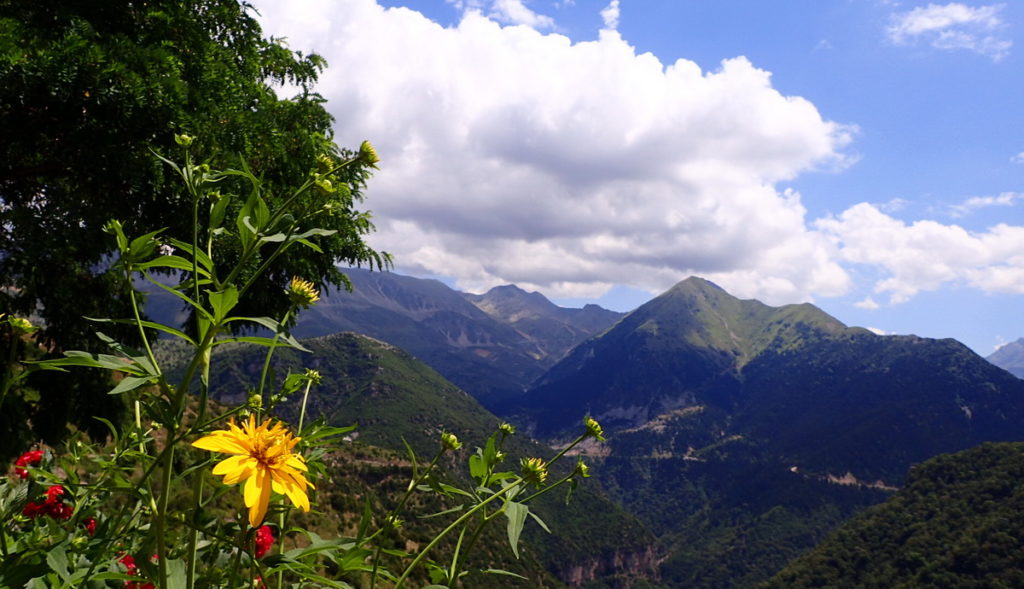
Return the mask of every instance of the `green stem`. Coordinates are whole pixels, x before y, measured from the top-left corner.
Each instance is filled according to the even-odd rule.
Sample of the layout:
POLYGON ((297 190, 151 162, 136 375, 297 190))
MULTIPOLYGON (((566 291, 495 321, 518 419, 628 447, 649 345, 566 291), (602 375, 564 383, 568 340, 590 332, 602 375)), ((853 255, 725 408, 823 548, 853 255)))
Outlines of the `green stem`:
POLYGON ((399 578, 392 589, 399 589, 414 569, 438 543, 452 531, 490 503, 506 495, 508 492, 524 483, 523 479, 519 477, 514 482, 498 491, 493 495, 475 506, 453 522, 421 550, 399 578))
MULTIPOLYGON (((460 548, 462 537, 460 533, 459 543, 455 549, 450 570, 450 575, 449 580, 453 587, 458 586, 459 570, 464 563, 458 559, 460 552, 460 548)), ((470 554, 478 539, 490 518, 484 512, 479 522, 465 548, 465 554, 470 554)))
MULTIPOLYGON (((428 466, 418 478, 414 478, 410 483, 405 493, 397 505, 387 516, 385 521, 385 525, 392 526, 395 519, 415 489, 429 474, 446 451, 442 448, 434 457, 428 466)), ((379 563, 382 550, 382 545, 378 543, 373 559, 373 567, 371 573, 371 580, 370 589, 375 589, 378 576, 379 563)))
POLYGON ((306 414, 308 395, 310 390, 313 383, 313 379, 308 379, 307 383, 304 391, 297 431, 298 431, 300 435, 303 430, 304 419, 306 414))
MULTIPOLYGON (((257 394, 260 400, 260 406, 257 410, 257 416, 258 420, 262 419, 263 408, 266 404, 266 399, 264 399, 265 384, 268 376, 272 358, 277 346, 281 333, 282 325, 287 323, 293 309, 289 309, 285 314, 274 335, 273 341, 273 345, 269 346, 266 353, 262 369, 258 387, 257 394)), ((305 408, 305 404, 303 404, 303 409, 305 408)), ((301 432, 301 424, 299 430, 301 432)))
MULTIPOLYGON (((186 588, 191 589, 194 585, 196 564, 198 537, 198 530, 193 520, 193 525, 190 526, 189 545, 186 575, 186 588)), ((193 508, 191 514, 193 518, 196 518, 201 508, 204 483, 204 477, 200 475, 194 477, 193 484, 193 508)))

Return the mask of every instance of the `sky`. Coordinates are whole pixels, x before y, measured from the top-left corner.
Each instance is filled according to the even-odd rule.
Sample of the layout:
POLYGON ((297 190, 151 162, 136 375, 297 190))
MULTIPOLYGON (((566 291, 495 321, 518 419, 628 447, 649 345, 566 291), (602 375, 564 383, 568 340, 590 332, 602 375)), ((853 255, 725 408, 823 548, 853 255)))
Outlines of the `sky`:
POLYGON ((253 0, 266 35, 281 37, 292 50, 321 54, 329 64, 316 88, 335 118, 336 142, 352 148, 369 139, 383 160, 365 195, 377 229, 369 243, 394 255, 397 273, 438 278, 463 291, 476 292, 511 282, 569 307, 591 302, 628 312, 690 275, 706 277, 736 296, 778 305, 811 301, 843 322, 884 333, 956 338, 984 357, 1024 332, 1024 3, 866 0, 253 0))

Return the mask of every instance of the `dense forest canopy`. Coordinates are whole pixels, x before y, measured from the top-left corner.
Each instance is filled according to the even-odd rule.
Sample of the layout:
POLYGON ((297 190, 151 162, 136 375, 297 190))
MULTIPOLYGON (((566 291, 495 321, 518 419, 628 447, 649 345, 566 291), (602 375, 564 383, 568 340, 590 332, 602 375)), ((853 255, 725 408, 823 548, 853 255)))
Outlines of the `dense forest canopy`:
MULTIPOLYGON (((82 317, 127 317, 130 305, 117 278, 108 272, 114 240, 102 228, 111 217, 121 221, 130 236, 167 227, 167 235, 187 235, 191 224, 191 199, 182 194, 180 178, 154 155, 181 158, 174 136, 186 133, 195 138, 192 153, 216 168, 248 166, 264 183, 272 200, 305 181, 323 154, 335 160, 352 153, 335 145, 331 118, 312 86, 326 64, 320 57, 293 51, 280 40, 263 37, 251 5, 236 0, 56 1, 0 0, 0 204, 0 312, 40 316, 46 326, 36 336, 55 350, 95 346, 94 327, 82 317), (282 100, 274 89, 285 83, 297 89, 297 96, 282 100)), ((345 284, 336 264, 387 265, 388 258, 367 246, 363 237, 373 229, 368 214, 356 209, 373 163, 362 161, 348 167, 332 204, 312 221, 335 234, 315 238, 323 253, 307 248, 294 249, 275 262, 246 303, 269 314, 288 306, 282 287, 293 274, 317 283, 345 284)), ((89 407, 87 419, 108 402, 101 397, 102 385, 50 375, 31 384, 43 393, 35 415, 63 430, 63 419, 89 407)), ((227 238, 218 247, 229 264, 232 246, 227 238)), ((242 190, 225 181, 223 191, 242 190)))

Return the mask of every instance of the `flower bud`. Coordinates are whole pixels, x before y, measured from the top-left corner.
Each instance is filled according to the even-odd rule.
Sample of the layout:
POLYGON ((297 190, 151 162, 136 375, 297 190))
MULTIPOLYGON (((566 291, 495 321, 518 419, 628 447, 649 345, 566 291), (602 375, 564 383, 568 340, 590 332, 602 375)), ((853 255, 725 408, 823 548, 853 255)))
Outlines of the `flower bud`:
POLYGON ((499 425, 499 430, 506 435, 512 435, 516 433, 516 428, 511 423, 504 422, 499 425))
POLYGON ((593 437, 599 441, 604 441, 605 439, 601 425, 593 418, 589 416, 584 418, 584 423, 586 430, 586 435, 593 437))
POLYGON ((450 451, 454 451, 458 450, 462 447, 462 443, 460 442, 455 434, 448 432, 443 432, 441 435, 441 441, 443 449, 450 451))
POLYGON ((574 474, 578 475, 583 478, 589 478, 589 466, 581 458, 577 462, 574 474))
POLYGON ((548 474, 548 465, 540 458, 522 458, 521 465, 522 476, 524 480, 531 484, 538 486, 542 484, 546 481, 548 474))
POLYGON ((380 161, 375 149, 369 141, 363 141, 359 150, 359 156, 369 167, 377 168, 376 164, 380 161))
POLYGON ((195 138, 186 134, 175 134, 175 142, 180 146, 185 147, 189 147, 192 143, 195 138))
POLYGON ((312 282, 297 277, 293 277, 286 292, 291 300, 295 305, 303 308, 307 308, 316 303, 319 299, 319 293, 312 282))

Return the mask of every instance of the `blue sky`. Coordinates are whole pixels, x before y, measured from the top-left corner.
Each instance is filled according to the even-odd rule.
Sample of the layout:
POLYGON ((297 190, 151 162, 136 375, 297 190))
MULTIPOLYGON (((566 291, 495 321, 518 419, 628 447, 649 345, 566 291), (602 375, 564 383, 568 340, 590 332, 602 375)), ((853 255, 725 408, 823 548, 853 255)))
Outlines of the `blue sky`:
POLYGON ((957 338, 982 355, 1024 335, 1024 83, 1020 57, 1024 7, 1021 3, 858 0, 421 0, 256 0, 266 33, 286 37, 290 48, 323 54, 330 64, 318 86, 336 120, 337 142, 348 146, 369 138, 384 160, 367 193, 378 229, 372 244, 395 254, 399 273, 440 277, 459 289, 478 292, 499 284, 514 283, 571 306, 591 302, 627 311, 690 275, 706 276, 736 295, 776 304, 811 301, 842 321, 886 332, 957 338))

